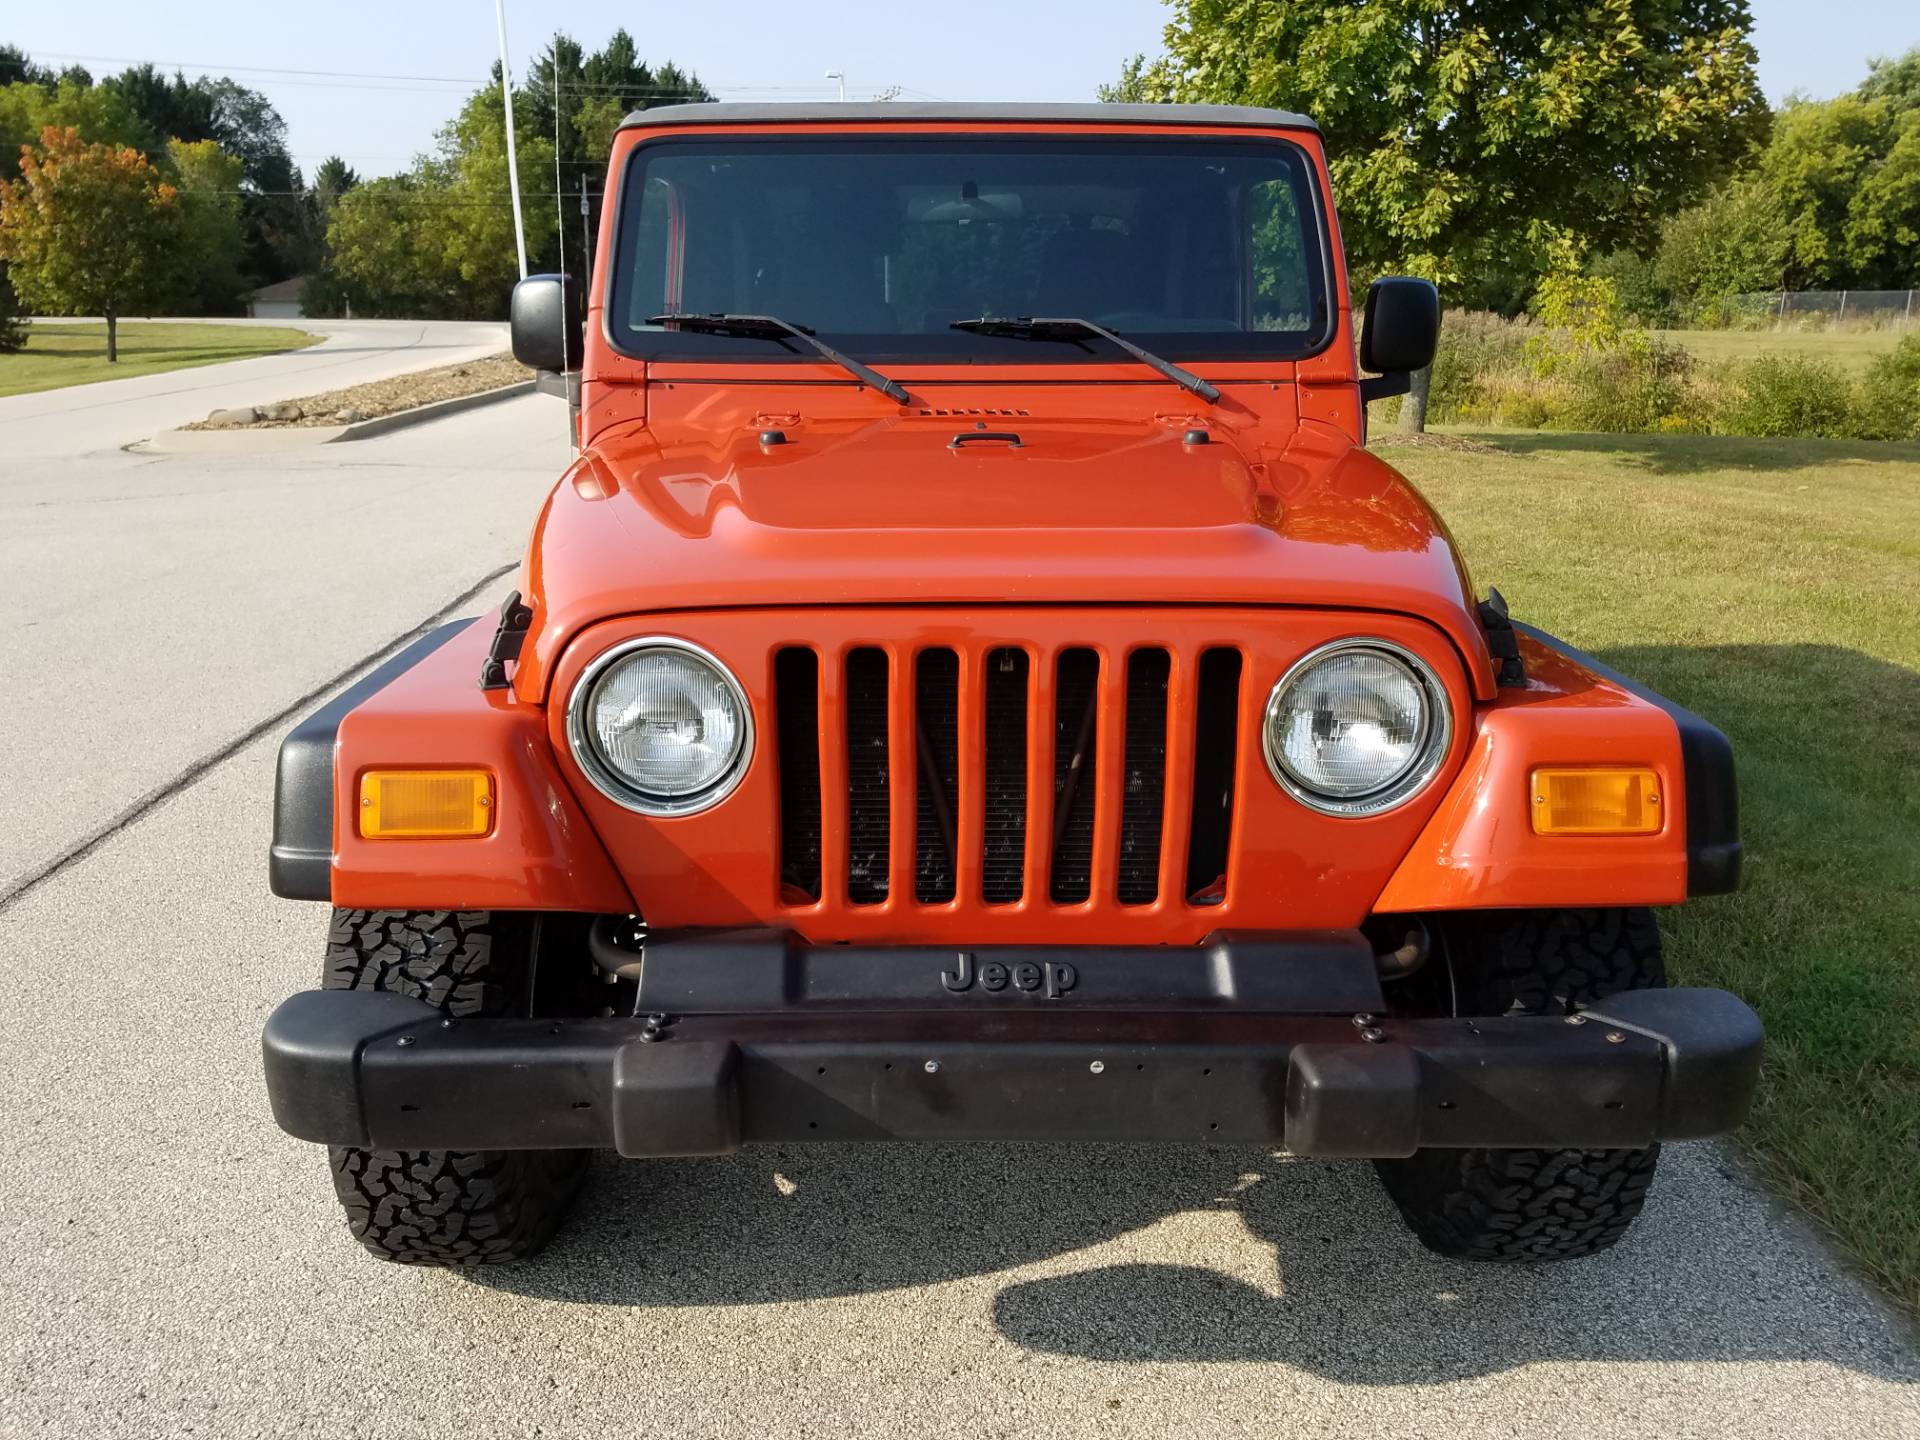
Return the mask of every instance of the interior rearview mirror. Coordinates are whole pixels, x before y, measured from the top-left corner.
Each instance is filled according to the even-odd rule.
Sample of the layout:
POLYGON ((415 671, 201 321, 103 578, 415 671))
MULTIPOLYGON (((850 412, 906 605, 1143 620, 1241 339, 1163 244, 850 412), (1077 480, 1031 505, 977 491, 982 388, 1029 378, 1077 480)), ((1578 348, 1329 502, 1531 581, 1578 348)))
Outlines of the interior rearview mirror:
POLYGON ((1365 306, 1359 357, 1362 370, 1376 373, 1360 380, 1363 401, 1408 393, 1412 373, 1434 362, 1440 323, 1440 304, 1437 289, 1429 280, 1398 276, 1377 278, 1369 288, 1365 306))
POLYGON ((564 373, 580 370, 583 363, 584 315, 579 288, 571 275, 541 274, 521 279, 512 293, 510 312, 511 349, 516 361, 537 371, 564 373))

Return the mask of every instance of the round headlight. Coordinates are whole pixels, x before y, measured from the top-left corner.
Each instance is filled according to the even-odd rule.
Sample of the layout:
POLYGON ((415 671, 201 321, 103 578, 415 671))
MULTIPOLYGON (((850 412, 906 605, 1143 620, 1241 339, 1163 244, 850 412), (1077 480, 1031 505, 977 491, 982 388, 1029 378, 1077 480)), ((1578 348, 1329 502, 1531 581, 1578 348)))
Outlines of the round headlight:
POLYGON ((1452 720, 1444 688, 1430 667, 1410 651, 1381 639, 1356 639, 1323 646, 1296 663, 1275 686, 1266 709, 1263 746, 1274 779, 1305 805, 1328 814, 1363 817, 1387 810, 1411 797, 1435 775, 1447 753, 1452 720))
POLYGON ((659 816, 685 815, 708 808, 729 794, 744 774, 752 751, 752 713, 738 682, 714 656, 686 642, 662 637, 631 641, 599 656, 576 682, 569 708, 569 739, 576 758, 594 785, 615 802, 641 813, 659 816))

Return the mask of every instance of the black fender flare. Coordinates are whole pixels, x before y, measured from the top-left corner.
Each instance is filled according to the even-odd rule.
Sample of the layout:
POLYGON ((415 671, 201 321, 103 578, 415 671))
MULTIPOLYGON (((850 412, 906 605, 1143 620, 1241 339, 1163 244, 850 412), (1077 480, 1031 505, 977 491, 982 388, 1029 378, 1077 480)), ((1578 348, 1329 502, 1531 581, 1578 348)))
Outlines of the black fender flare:
POLYGON ((425 633, 334 696, 302 721, 284 738, 278 753, 272 835, 268 866, 271 891, 280 898, 330 902, 335 783, 334 768, 337 731, 346 715, 475 623, 474 617, 449 622, 425 633))

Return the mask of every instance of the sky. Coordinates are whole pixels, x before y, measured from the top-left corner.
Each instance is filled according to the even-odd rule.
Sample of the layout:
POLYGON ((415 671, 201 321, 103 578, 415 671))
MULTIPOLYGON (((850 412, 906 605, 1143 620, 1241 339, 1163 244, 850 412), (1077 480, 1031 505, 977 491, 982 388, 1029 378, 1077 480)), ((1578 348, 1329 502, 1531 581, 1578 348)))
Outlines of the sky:
MULTIPOLYGON (((562 4, 507 0, 509 55, 517 75, 548 41, 557 22, 591 51, 624 24, 650 64, 670 59, 693 71, 723 99, 790 100, 833 98, 839 86, 824 73, 844 70, 850 98, 868 98, 894 86, 909 100, 1089 100, 1134 52, 1156 53, 1168 12, 1161 0, 967 0, 943 10, 883 0, 825 5, 798 0, 678 0, 672 4, 577 0, 562 4)), ((262 5, 259 0, 95 0, 63 5, 0 1, 0 42, 18 45, 49 66, 82 63, 98 77, 141 60, 231 77, 266 93, 288 123, 294 159, 308 175, 327 155, 338 153, 364 176, 402 170, 488 73, 498 49, 491 0, 334 0, 322 5, 262 5)), ((1760 79, 1770 100, 1798 91, 1822 99, 1857 85, 1872 55, 1897 54, 1920 42, 1920 5, 1910 0, 1753 0, 1760 79)))

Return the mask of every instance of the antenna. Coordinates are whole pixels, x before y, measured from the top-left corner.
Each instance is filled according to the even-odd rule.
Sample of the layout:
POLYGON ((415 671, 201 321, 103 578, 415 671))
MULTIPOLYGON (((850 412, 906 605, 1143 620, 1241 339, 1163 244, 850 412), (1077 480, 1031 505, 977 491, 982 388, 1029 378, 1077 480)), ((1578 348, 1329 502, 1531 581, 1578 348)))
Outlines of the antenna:
POLYGON ((504 0, 496 0, 496 10, 501 70, 502 99, 505 116, 505 133, 510 185, 520 278, 524 280, 528 275, 527 254, 515 150, 515 130, 504 6, 504 0))
POLYGON ((556 226, 556 241, 558 246, 561 293, 560 317, 563 387, 568 404, 566 413, 569 442, 577 456, 580 452, 578 414, 574 404, 577 381, 571 368, 568 342, 569 316, 567 301, 568 276, 565 255, 565 234, 561 150, 561 70, 559 45, 560 33, 556 31, 550 49, 550 64, 554 121, 554 159, 556 226))

